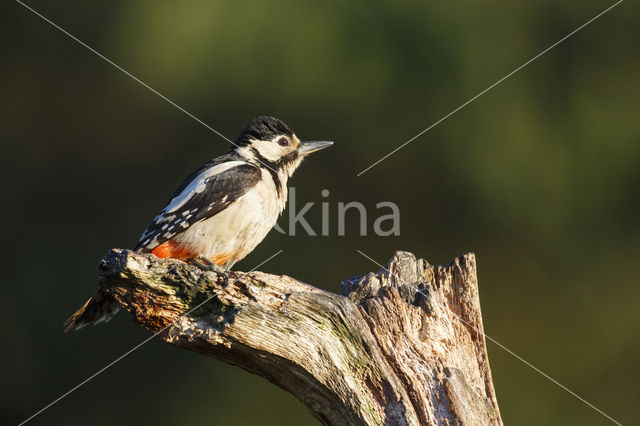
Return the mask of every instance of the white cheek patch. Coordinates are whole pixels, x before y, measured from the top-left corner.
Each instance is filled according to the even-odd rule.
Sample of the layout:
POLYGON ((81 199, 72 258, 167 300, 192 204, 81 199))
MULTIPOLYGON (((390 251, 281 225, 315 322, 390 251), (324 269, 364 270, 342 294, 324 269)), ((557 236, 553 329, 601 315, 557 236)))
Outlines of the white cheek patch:
POLYGON ((253 140, 251 146, 258 151, 261 156, 270 161, 276 161, 282 157, 288 150, 278 145, 276 141, 263 141, 253 140))

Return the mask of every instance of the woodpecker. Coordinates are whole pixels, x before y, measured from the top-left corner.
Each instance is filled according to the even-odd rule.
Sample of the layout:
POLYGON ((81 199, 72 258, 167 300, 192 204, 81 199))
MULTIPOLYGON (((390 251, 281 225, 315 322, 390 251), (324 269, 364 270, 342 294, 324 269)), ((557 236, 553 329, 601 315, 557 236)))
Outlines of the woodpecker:
MULTIPOLYGON (((289 126, 275 117, 260 116, 245 127, 227 154, 211 159, 193 172, 182 182, 160 212, 142 234, 132 250, 143 253, 149 253, 162 258, 173 258, 190 263, 204 270, 227 271, 237 262, 249 254, 265 237, 274 226, 278 217, 285 208, 287 199, 287 181, 307 155, 333 145, 328 141, 315 141, 301 142, 289 126)), ((65 322, 65 331, 77 330, 87 325, 109 321, 118 310, 113 300, 100 289, 91 299, 65 322)))

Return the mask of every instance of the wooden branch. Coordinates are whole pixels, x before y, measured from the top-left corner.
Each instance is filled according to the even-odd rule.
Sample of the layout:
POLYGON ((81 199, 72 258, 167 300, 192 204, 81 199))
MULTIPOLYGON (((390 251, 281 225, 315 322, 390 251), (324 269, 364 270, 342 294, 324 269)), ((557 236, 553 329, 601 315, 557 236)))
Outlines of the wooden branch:
POLYGON ((100 286, 124 309, 130 312, 136 322, 159 335, 166 342, 216 358, 262 376, 296 396, 325 425, 389 425, 502 425, 486 352, 473 253, 462 256, 446 267, 435 267, 407 252, 396 252, 386 269, 342 282, 342 296, 325 291, 288 277, 256 272, 230 272, 228 286, 224 286, 224 277, 213 272, 203 272, 182 262, 114 248, 101 262, 100 286))

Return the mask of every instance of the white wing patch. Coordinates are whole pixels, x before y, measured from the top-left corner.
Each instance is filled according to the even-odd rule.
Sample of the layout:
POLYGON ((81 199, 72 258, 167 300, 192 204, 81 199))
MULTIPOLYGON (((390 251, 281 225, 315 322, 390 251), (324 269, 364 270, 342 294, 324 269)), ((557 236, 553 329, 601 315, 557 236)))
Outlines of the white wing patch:
POLYGON ((242 161, 229 161, 205 170, 199 175, 179 194, 167 205, 156 219, 156 223, 161 223, 163 221, 171 221, 174 217, 162 221, 161 217, 167 214, 172 213, 179 209, 184 205, 196 194, 203 192, 206 188, 207 179, 237 166, 247 164, 246 162, 242 161))
POLYGON ((188 182, 182 191, 169 201, 160 213, 155 218, 150 226, 145 230, 136 246, 136 250, 140 248, 150 251, 179 234, 181 235, 193 225, 196 217, 202 212, 206 217, 213 208, 219 212, 227 207, 230 198, 244 195, 245 191, 239 192, 236 196, 235 192, 245 189, 240 187, 230 189, 234 194, 201 194, 211 186, 215 191, 228 190, 233 181, 240 178, 233 175, 225 175, 226 171, 238 167, 239 173, 253 180, 249 183, 254 183, 256 176, 254 166, 244 161, 230 161, 204 170, 188 182), (214 181, 220 175, 220 182, 214 181), (194 200, 201 200, 195 204, 194 200), (206 201, 209 205, 202 205, 206 201), (193 204, 187 209, 189 204, 193 204), (246 169, 250 166, 251 170, 246 169))

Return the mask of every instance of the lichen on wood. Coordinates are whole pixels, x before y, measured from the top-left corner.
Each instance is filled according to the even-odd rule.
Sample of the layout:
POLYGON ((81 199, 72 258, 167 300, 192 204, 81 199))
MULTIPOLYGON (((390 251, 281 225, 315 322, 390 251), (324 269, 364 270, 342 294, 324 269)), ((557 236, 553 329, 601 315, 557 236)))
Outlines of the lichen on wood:
POLYGON ((388 425, 501 424, 486 351, 479 300, 474 254, 457 257, 449 266, 435 267, 407 252, 396 252, 386 267, 377 272, 343 281, 340 295, 325 291, 289 277, 256 272, 230 272, 228 279, 214 272, 205 272, 179 261, 114 248, 101 262, 99 284, 125 310, 131 313, 135 321, 169 343, 227 362, 264 377, 297 397, 324 424, 388 425))

